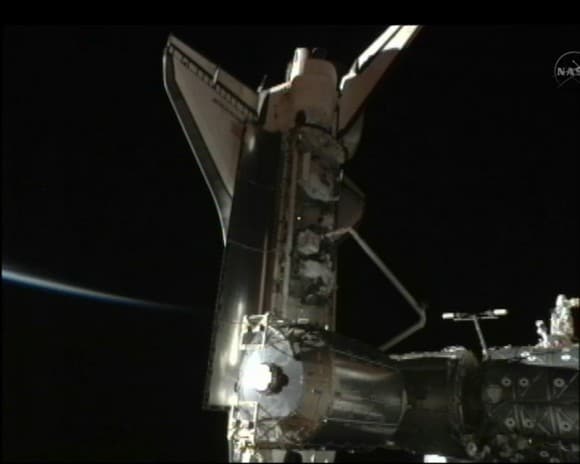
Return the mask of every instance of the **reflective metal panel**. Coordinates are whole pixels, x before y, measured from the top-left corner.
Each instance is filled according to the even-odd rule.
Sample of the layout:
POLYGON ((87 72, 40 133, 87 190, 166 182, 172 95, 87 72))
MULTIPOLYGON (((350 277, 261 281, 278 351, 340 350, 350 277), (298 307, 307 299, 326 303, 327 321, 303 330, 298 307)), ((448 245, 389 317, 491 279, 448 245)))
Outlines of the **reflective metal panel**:
POLYGON ((278 165, 280 157, 280 135, 255 130, 253 125, 248 125, 244 138, 235 187, 235 191, 226 246, 222 266, 222 271, 212 337, 209 367, 207 377, 205 406, 226 407, 234 402, 234 385, 237 379, 239 363, 240 326, 244 315, 261 313, 265 291, 264 287, 269 284, 265 276, 265 270, 267 266, 271 233, 275 220, 276 192, 278 165))

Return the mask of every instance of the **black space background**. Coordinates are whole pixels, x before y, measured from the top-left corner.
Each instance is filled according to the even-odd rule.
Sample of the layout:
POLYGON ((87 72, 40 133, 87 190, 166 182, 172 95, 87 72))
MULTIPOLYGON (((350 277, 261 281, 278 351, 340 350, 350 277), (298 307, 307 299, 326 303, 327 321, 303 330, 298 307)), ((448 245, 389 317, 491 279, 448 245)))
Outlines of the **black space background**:
MULTIPOLYGON (((3 282, 3 456, 5 460, 66 461, 178 461, 225 460, 225 415, 201 411, 202 390, 222 249, 218 220, 214 205, 162 86, 161 57, 167 35, 171 32, 253 88, 267 72, 277 84, 296 46, 324 46, 331 57, 348 65, 384 27, 196 27, 162 27, 7 27, 3 37, 2 179, 3 265, 59 280, 136 297, 186 305, 192 314, 146 310, 48 293, 3 282)), ((362 145, 345 172, 367 193, 367 210, 359 231, 418 298, 429 304, 427 328, 396 347, 395 351, 436 350, 453 343, 478 348, 472 327, 439 321, 439 313, 448 310, 474 311, 503 306, 512 310, 507 319, 483 324, 490 345, 536 343, 534 319, 545 318, 558 292, 577 297, 580 292, 578 194, 580 84, 558 88, 553 78, 554 61, 564 52, 579 49, 579 27, 431 27, 426 27, 385 78, 368 108, 362 145)), ((352 242, 346 242, 341 248, 337 328, 342 333, 377 345, 414 320, 411 312, 352 242)), ((384 460, 401 456, 379 451, 359 458, 342 455, 338 458, 384 460)))

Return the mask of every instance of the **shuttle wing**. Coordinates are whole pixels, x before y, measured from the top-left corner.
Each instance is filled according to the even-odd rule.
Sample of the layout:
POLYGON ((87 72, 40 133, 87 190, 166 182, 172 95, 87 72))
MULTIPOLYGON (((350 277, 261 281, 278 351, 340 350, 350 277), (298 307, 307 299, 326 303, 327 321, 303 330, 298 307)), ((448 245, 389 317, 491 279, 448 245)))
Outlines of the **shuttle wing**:
POLYGON ((339 88, 341 94, 339 104, 338 132, 339 136, 346 132, 356 120, 366 101, 381 77, 395 59, 401 50, 409 44, 420 28, 419 26, 391 26, 376 39, 355 61, 348 72, 342 77, 339 88))
POLYGON ((241 142, 246 121, 255 119, 258 97, 256 93, 242 84, 230 75, 190 48, 174 36, 170 36, 166 45, 163 62, 164 83, 168 95, 214 199, 219 215, 225 244, 228 227, 241 142))

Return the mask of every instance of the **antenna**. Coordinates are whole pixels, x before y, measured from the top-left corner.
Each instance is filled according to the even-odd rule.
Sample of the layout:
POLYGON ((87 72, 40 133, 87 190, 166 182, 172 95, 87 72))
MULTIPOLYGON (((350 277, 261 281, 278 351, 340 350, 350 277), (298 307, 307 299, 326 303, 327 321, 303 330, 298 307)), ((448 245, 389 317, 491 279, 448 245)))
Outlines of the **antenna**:
POLYGON ((265 74, 264 75, 261 80, 259 85, 257 88, 257 92, 259 93, 263 91, 267 82, 268 76, 269 75, 265 74))
POLYGON ((482 358, 484 361, 488 359, 489 354, 488 353, 487 345, 480 326, 479 321, 485 319, 497 319, 508 314, 508 309, 499 308, 485 311, 480 313, 473 314, 465 313, 458 313, 446 312, 441 315, 442 319, 447 320, 453 320, 454 322, 465 321, 469 321, 473 322, 481 346, 482 358))

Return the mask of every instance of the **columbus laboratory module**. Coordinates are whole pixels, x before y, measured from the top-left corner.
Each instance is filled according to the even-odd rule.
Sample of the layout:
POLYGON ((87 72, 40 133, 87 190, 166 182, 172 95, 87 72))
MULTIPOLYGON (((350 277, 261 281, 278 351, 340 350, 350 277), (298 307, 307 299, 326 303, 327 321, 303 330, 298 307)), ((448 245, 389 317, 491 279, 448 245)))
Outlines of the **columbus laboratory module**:
POLYGON ((571 314, 579 307, 578 299, 558 295, 549 325, 536 321, 539 342, 532 346, 486 347, 478 320, 501 317, 506 310, 492 310, 477 314, 445 313, 444 319, 473 321, 482 345, 481 355, 460 347, 449 347, 440 351, 393 355, 386 351, 425 324, 425 312, 355 230, 363 211, 364 195, 344 173, 343 164, 354 156, 360 138, 365 104, 382 75, 419 32, 419 26, 390 26, 356 59, 346 74, 338 77, 335 66, 317 49, 297 48, 286 70, 286 81, 268 88, 250 89, 175 37, 170 35, 163 56, 164 83, 171 102, 218 209, 225 248, 212 336, 205 405, 229 413, 227 432, 230 462, 332 462, 338 451, 363 452, 377 448, 403 449, 426 457, 462 461, 504 461, 579 462, 578 345, 571 314), (354 239, 417 312, 418 322, 378 349, 342 336, 335 331, 337 245, 348 236, 354 239))

